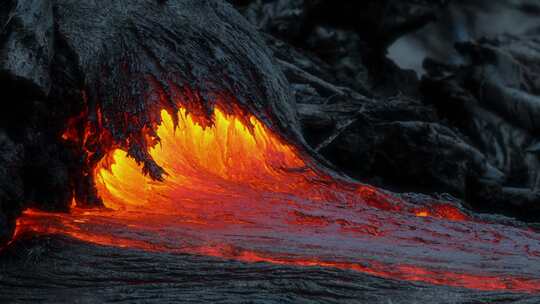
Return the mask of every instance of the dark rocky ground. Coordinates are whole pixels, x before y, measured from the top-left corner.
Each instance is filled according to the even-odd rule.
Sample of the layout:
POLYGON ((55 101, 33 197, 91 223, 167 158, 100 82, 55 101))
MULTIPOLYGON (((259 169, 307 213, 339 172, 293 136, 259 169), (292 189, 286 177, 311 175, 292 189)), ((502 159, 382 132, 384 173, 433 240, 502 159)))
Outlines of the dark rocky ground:
POLYGON ((97 246, 61 237, 40 237, 18 241, 1 257, 0 290, 0 300, 4 303, 192 303, 333 303, 415 304, 427 303, 450 304, 463 303, 472 304, 505 303, 520 304, 534 304, 540 301, 539 296, 498 292, 484 292, 383 279, 355 272, 316 267, 292 267, 263 263, 249 264, 200 256, 165 254, 97 246), (33 271, 20 271, 29 268, 33 271))
MULTIPOLYGON (((483 9, 518 11, 529 16, 538 16, 539 9, 536 1, 439 1, 231 0, 240 13, 221 0, 123 0, 101 3, 70 0, 9 0, 0 2, 0 87, 2 106, 0 113, 0 244, 10 239, 16 217, 28 206, 66 211, 74 195, 80 204, 99 205, 89 171, 110 146, 123 146, 158 179, 161 171, 146 152, 147 143, 142 130, 157 123, 150 110, 162 106, 174 112, 173 97, 190 95, 185 86, 198 93, 193 111, 208 114, 216 94, 230 101, 232 95, 243 107, 330 169, 395 192, 449 193, 477 212, 502 214, 529 222, 540 222, 540 120, 540 27, 533 22, 526 30, 482 38, 472 35, 455 39, 454 27, 489 34, 473 21, 483 9), (403 36, 410 35, 438 19, 437 28, 421 34, 422 52, 434 56, 424 62, 421 78, 414 70, 405 70, 387 56, 388 48, 403 36), (94 131, 86 142, 67 143, 60 138, 70 119, 84 113, 75 125, 80 136, 88 127, 94 131), (459 41, 454 52, 440 42, 459 41)), ((472 292, 460 289, 409 284, 343 271, 275 266, 264 264, 249 265, 188 256, 172 259, 167 255, 98 247, 61 238, 18 241, 1 259, 0 297, 6 300, 70 302, 82 294, 91 296, 94 301, 205 300, 228 302, 329 302, 390 303, 537 303, 538 299, 529 296, 472 292), (144 276, 111 265, 112 260, 124 266, 136 260, 144 270, 144 276), (111 266, 85 271, 92 263, 111 266), (166 299, 165 290, 183 290, 166 299), (18 272, 31 264, 32 272, 18 272), (23 279, 35 289, 20 285, 23 279)))

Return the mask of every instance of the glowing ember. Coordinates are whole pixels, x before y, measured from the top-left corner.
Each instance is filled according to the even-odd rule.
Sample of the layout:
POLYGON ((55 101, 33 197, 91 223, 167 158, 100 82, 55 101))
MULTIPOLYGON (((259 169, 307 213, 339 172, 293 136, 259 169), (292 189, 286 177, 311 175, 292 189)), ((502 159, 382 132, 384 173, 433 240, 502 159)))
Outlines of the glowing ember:
POLYGON ((140 166, 120 150, 113 151, 99 166, 96 173, 99 192, 109 210, 88 210, 74 209, 70 215, 27 211, 18 228, 44 233, 60 233, 98 244, 166 252, 199 254, 251 262, 266 262, 291 265, 329 267, 358 271, 383 277, 488 290, 503 289, 526 292, 540 292, 540 235, 518 228, 473 221, 452 205, 440 203, 428 208, 420 208, 368 186, 341 182, 314 171, 292 147, 285 144, 253 116, 245 122, 216 108, 213 125, 203 128, 184 110, 179 111, 177 129, 170 115, 163 111, 161 124, 156 131, 161 140, 149 153, 168 172, 164 182, 156 182, 142 174, 140 166))
POLYGON ((450 220, 459 221, 464 221, 468 219, 466 215, 453 206, 448 204, 435 204, 432 206, 430 206, 430 209, 425 208, 417 209, 415 215, 419 217, 432 217, 445 218, 450 220))
POLYGON ((419 217, 425 217, 429 216, 429 212, 427 211, 419 211, 415 214, 419 217))

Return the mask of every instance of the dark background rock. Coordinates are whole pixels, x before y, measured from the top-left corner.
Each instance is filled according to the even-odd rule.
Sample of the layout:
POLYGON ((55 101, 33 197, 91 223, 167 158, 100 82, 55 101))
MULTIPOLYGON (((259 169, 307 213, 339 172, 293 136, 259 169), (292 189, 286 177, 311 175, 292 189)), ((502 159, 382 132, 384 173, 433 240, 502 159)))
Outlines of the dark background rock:
POLYGON ((457 42, 464 42, 502 34, 523 35, 532 32, 540 26, 540 14, 538 1, 532 0, 454 0, 438 12, 437 21, 431 23, 420 30, 400 38, 389 48, 389 56, 401 67, 414 70, 423 75, 422 61, 427 57, 446 62, 461 63, 462 59, 453 46, 457 42))
POLYGON ((470 203, 485 211, 497 209, 535 221, 538 215, 539 198, 538 194, 540 167, 538 150, 538 115, 540 100, 538 93, 538 79, 540 54, 537 50, 540 42, 536 36, 517 37, 505 35, 492 39, 487 39, 458 45, 458 49, 468 63, 464 65, 445 65, 431 61, 426 62, 427 75, 424 80, 424 91, 428 100, 432 101, 441 115, 466 135, 470 142, 482 152, 490 163, 504 174, 502 179, 483 176, 474 182, 468 191, 470 203))
MULTIPOLYGON (((6 173, 2 181, 3 194, 0 198, 4 218, 3 222, 7 223, 10 231, 13 231, 15 219, 23 209, 30 205, 34 205, 50 210, 55 209, 66 210, 72 196, 70 182, 66 172, 69 164, 65 157, 70 154, 58 141, 63 130, 68 117, 72 115, 71 106, 64 100, 52 102, 51 85, 52 87, 51 69, 56 62, 53 50, 55 41, 51 1, 7 1, 2 3, 0 47, 0 87, 2 91, 2 101, 3 109, 0 113, 0 131, 3 137, 2 146, 5 156, 0 163, 0 169, 6 173)), ((1 233, 1 239, 9 238, 10 234, 1 233)))
POLYGON ((341 85, 346 85, 358 90, 368 88, 373 92, 386 96, 394 95, 403 92, 410 94, 416 94, 417 79, 414 73, 400 69, 385 56, 387 47, 399 37, 416 30, 435 19, 437 9, 448 2, 444 0, 438 1, 331 1, 278 0, 274 1, 253 1, 247 5, 239 5, 246 17, 260 29, 299 48, 316 55, 327 62, 341 85))
MULTIPOLYGON (((538 72, 537 31, 524 29, 535 27, 533 19, 519 19, 519 16, 533 16, 538 13, 534 2, 520 1, 468 1, 436 2, 408 1, 348 2, 341 6, 329 1, 282 1, 274 0, 238 4, 245 16, 262 30, 277 38, 268 39, 295 91, 305 137, 312 146, 341 170, 358 179, 397 191, 409 191, 430 193, 447 192, 465 200, 480 212, 499 212, 531 221, 540 221, 539 204, 537 192, 538 183, 537 124, 538 72), (448 66, 426 62, 427 75, 420 83, 414 71, 402 69, 387 56, 387 49, 396 40, 418 30, 436 18, 436 27, 428 26, 416 40, 422 41, 424 48, 460 72, 448 72, 448 66), (456 51, 450 41, 462 41, 502 31, 505 27, 491 28, 479 20, 494 20, 495 16, 506 16, 506 28, 523 37, 509 35, 463 44, 456 51), (521 32, 511 27, 519 20, 525 20, 521 32), (499 195, 488 195, 487 190, 494 187, 499 195)), ((408 52, 391 54, 394 59, 407 60, 408 52)))
POLYGON ((0 219, 0 243, 8 242, 15 228, 15 218, 19 215, 22 210, 24 197, 23 178, 21 174, 23 165, 24 153, 23 147, 14 143, 4 132, 0 130, 0 219))

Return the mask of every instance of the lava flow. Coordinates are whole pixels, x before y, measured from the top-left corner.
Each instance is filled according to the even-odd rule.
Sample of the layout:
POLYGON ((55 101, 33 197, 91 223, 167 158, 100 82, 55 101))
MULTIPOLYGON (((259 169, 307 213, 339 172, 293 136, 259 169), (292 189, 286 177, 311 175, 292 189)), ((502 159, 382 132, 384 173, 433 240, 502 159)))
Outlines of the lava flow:
POLYGON ((369 186, 339 181, 315 170, 294 147, 287 145, 254 117, 243 119, 215 108, 213 124, 203 127, 183 109, 179 110, 177 127, 171 116, 164 111, 157 133, 161 141, 150 150, 150 154, 166 172, 164 181, 155 181, 143 174, 139 165, 122 150, 112 151, 97 168, 96 179, 98 190, 108 210, 86 210, 74 208, 70 214, 53 214, 29 210, 19 221, 19 231, 28 230, 44 233, 59 233, 97 244, 163 252, 197 254, 249 262, 266 262, 287 265, 329 267, 363 272, 381 277, 484 290, 506 290, 520 292, 540 292, 540 234, 521 228, 477 221, 468 217, 452 205, 435 202, 432 207, 418 206, 369 186))

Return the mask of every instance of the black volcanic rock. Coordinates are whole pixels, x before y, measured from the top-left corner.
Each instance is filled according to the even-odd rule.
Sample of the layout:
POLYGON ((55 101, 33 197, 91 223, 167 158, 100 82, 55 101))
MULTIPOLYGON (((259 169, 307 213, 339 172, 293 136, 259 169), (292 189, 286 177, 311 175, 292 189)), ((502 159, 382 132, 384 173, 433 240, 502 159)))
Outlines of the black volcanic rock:
POLYGON ((23 196, 24 192, 23 185, 23 177, 21 174, 23 165, 24 153, 22 145, 17 145, 8 137, 6 133, 0 130, 0 244, 8 241, 15 227, 15 218, 19 215, 22 210, 23 196))
POLYGON ((490 164, 504 174, 502 178, 480 175, 478 180, 472 180, 468 192, 470 203, 483 211, 498 210, 538 222, 540 205, 538 188, 540 184, 540 142, 538 142, 540 109, 540 53, 538 49, 540 42, 537 36, 519 37, 504 35, 500 37, 457 45, 458 50, 467 61, 463 66, 447 65, 428 60, 425 64, 428 74, 423 81, 423 90, 428 101, 433 103, 441 116, 462 132, 469 142, 483 153, 490 164))
POLYGON ((261 30, 304 50, 316 55, 330 66, 332 72, 341 86, 348 86, 358 91, 363 91, 367 88, 372 92, 386 97, 403 93, 410 95, 417 95, 418 79, 414 72, 401 70, 392 62, 386 58, 386 49, 398 38, 422 27, 435 19, 438 9, 446 4, 447 0, 431 1, 420 1, 416 0, 406 1, 353 1, 341 0, 337 1, 323 0, 312 1, 296 0, 273 0, 269 1, 253 1, 248 4, 237 4, 246 17, 261 30))
MULTIPOLYGON (((449 11, 437 11, 446 1, 428 3, 420 1, 385 2, 361 1, 338 5, 330 1, 283 1, 276 0, 245 3, 238 6, 249 20, 275 38, 267 38, 295 92, 304 134, 310 145, 341 170, 354 177, 377 185, 403 191, 448 192, 469 202, 485 212, 500 212, 537 222, 538 153, 537 132, 538 67, 537 32, 522 38, 507 36, 459 46, 463 61, 472 63, 463 68, 446 66, 427 63, 429 73, 420 86, 414 72, 402 70, 386 57, 386 47, 394 39, 423 26, 438 14, 449 11), (382 6, 389 8, 384 18, 379 14, 382 6)), ((487 5, 478 1, 466 4, 477 8, 487 5)))
POLYGON ((0 65, 1 77, 26 85, 42 96, 48 95, 51 86, 50 71, 53 55, 54 32, 53 7, 51 1, 10 1, 5 2, 0 8, 3 15, 0 15, 0 28, 2 35, 0 46, 0 65))
POLYGON ((362 40, 376 45, 380 50, 384 50, 396 39, 410 32, 417 30, 436 18, 437 10, 449 2, 448 0, 438 0, 434 1, 414 0, 397 1, 387 0, 379 1, 317 0, 313 1, 297 0, 260 0, 256 1, 230 1, 241 9, 249 20, 258 26, 261 30, 271 33, 275 36, 293 42, 302 43, 303 35, 312 31, 320 25, 330 25, 336 28, 349 29, 359 34, 362 40))
POLYGON ((404 96, 384 99, 370 98, 346 88, 335 86, 291 64, 282 63, 284 70, 296 93, 300 118, 305 138, 314 149, 348 175, 376 185, 401 191, 428 192, 448 192, 461 197, 465 197, 467 181, 470 175, 490 176, 499 177, 503 175, 500 171, 488 163, 481 151, 469 144, 462 134, 453 130, 441 122, 434 108, 404 96))

